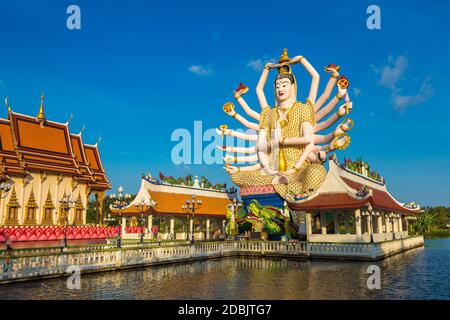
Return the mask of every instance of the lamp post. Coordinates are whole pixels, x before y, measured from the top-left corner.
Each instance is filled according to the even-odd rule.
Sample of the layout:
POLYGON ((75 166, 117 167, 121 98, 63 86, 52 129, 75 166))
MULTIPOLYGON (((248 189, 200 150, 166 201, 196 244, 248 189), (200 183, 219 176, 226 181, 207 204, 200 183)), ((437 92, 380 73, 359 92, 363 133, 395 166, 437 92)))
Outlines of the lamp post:
POLYGON ((186 200, 186 201, 184 205, 182 205, 182 210, 186 212, 191 213, 192 217, 192 221, 191 239, 191 243, 195 243, 194 236, 194 226, 195 210, 199 208, 203 203, 203 201, 199 199, 196 200, 196 196, 197 195, 193 194, 191 199, 186 200))
POLYGON ((145 203, 145 199, 143 198, 141 198, 140 202, 135 204, 136 208, 138 208, 141 214, 142 232, 140 236, 140 241, 142 245, 144 243, 145 229, 144 211, 145 203))
POLYGON ((64 247, 67 247, 67 230, 68 220, 68 216, 70 209, 74 207, 75 202, 72 198, 71 194, 68 194, 68 196, 65 192, 61 200, 59 201, 62 207, 65 212, 64 219, 64 247))
MULTIPOLYGON (((110 198, 113 202, 111 207, 115 208, 119 210, 119 219, 123 218, 122 217, 122 209, 127 206, 131 197, 129 194, 127 194, 123 195, 123 187, 119 185, 118 191, 118 195, 117 197, 115 193, 110 195, 110 198)), ((121 244, 122 232, 121 233, 122 225, 122 221, 120 221, 119 234, 119 236, 117 242, 117 248, 121 248, 121 244)))
MULTIPOLYGON (((231 226, 235 226, 235 216, 238 210, 242 207, 242 203, 237 201, 236 198, 233 198, 233 203, 229 205, 229 209, 231 210, 232 214, 230 220, 230 229, 231 227, 231 226)), ((235 238, 235 236, 237 235, 233 234, 233 238, 235 238)))

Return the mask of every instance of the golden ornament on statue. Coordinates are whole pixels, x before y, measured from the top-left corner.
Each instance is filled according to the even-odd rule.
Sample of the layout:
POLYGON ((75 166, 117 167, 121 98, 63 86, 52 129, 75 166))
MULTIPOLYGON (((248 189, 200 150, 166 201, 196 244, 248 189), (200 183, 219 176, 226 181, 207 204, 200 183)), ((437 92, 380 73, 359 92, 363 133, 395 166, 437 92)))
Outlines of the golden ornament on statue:
POLYGON ((338 84, 342 89, 346 89, 348 88, 350 84, 348 79, 343 75, 339 78, 338 83, 338 84))
POLYGON ((233 111, 235 107, 235 106, 232 102, 228 102, 223 105, 223 110, 225 113, 229 113, 233 111))

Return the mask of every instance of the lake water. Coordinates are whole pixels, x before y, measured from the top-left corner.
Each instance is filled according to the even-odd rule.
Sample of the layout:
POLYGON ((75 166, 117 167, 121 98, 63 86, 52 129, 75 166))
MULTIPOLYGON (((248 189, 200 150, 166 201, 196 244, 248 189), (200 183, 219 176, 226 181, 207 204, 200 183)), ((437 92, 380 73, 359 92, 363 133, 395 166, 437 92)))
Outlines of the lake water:
POLYGON ((67 290, 65 278, 0 285, 0 299, 450 299, 450 238, 426 240, 425 247, 416 249, 376 262, 324 261, 320 260, 310 261, 299 261, 264 259, 231 258, 164 266, 151 267, 112 272, 82 275, 80 290, 67 290), (368 290, 367 285, 367 269, 372 263, 381 267, 381 290, 368 290))

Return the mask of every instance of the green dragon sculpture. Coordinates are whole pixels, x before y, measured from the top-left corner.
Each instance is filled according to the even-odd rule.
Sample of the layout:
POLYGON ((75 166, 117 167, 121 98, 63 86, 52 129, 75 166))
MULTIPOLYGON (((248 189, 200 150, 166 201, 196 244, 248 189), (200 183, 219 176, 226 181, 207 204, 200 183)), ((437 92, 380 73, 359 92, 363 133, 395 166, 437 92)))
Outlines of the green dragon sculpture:
POLYGON ((298 237, 297 229, 289 217, 284 217, 283 210, 277 207, 269 206, 263 206, 256 200, 252 200, 246 209, 240 208, 235 214, 234 223, 232 220, 232 212, 229 208, 227 211, 227 221, 229 222, 226 229, 227 235, 233 236, 237 235, 240 231, 252 230, 252 227, 257 223, 262 223, 264 231, 268 234, 270 238, 277 238, 285 235, 289 238, 298 237))

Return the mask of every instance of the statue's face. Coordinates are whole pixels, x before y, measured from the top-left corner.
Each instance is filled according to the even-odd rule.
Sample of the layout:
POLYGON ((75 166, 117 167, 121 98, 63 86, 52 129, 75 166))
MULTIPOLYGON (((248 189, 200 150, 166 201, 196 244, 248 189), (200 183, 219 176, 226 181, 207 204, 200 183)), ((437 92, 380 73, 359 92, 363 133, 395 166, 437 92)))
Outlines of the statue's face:
POLYGON ((282 102, 290 99, 292 95, 293 91, 293 87, 290 80, 287 78, 284 78, 276 80, 275 85, 275 92, 276 96, 280 102, 282 102))

